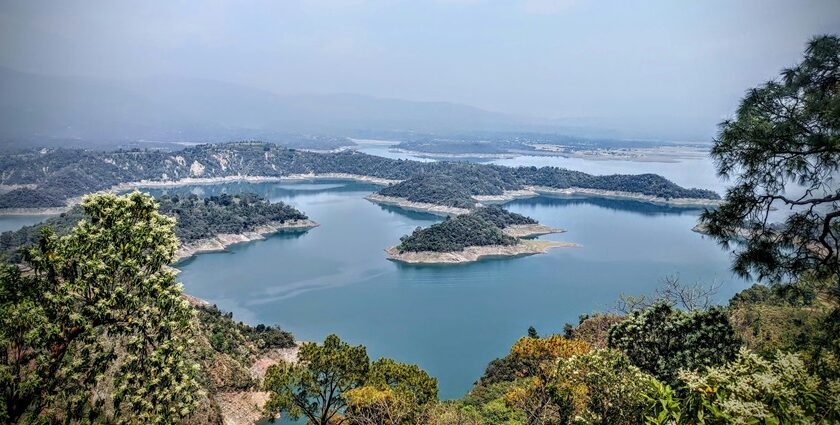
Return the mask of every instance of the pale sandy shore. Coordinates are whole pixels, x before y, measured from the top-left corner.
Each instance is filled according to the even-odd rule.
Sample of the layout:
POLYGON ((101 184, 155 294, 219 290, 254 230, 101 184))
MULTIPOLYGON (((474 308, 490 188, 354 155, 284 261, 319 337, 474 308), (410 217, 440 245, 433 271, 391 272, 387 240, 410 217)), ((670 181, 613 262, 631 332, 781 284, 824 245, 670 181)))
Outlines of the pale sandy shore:
POLYGON ((385 250, 388 255, 388 259, 409 264, 457 264, 477 261, 484 258, 499 257, 514 257, 545 253, 551 248, 579 246, 575 243, 524 239, 515 245, 507 246, 503 245, 481 246, 474 246, 468 247, 461 251, 451 252, 406 252, 400 253, 396 247, 392 247, 385 250))
POLYGON ((278 222, 258 227, 251 231, 238 234, 219 234, 212 238, 203 239, 192 243, 180 246, 176 252, 175 257, 176 263, 197 254, 211 252, 223 251, 228 247, 235 244, 265 239, 266 236, 282 231, 305 230, 317 227, 318 223, 308 220, 295 220, 282 223, 278 222))
POLYGON ((410 201, 404 198, 396 197, 384 196, 374 193, 364 198, 370 201, 381 204, 396 206, 404 209, 430 213, 440 215, 460 215, 469 213, 470 209, 444 206, 430 203, 423 203, 410 201))
POLYGON ((564 233, 565 230, 540 224, 526 224, 524 225, 515 225, 509 226, 503 229, 503 232, 509 236, 517 238, 530 238, 542 235, 558 233, 564 233))
POLYGON ((506 190, 500 195, 475 195, 471 197, 479 202, 486 204, 503 203, 518 199, 524 199, 539 196, 539 194, 532 190, 528 189, 522 189, 518 190, 506 190))

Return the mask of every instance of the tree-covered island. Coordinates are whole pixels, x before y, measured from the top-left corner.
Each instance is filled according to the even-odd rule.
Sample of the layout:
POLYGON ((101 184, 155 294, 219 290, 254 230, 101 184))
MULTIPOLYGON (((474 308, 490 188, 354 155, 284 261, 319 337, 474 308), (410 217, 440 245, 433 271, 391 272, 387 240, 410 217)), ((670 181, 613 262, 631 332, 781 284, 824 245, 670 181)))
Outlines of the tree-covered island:
POLYGON ((417 228, 412 234, 401 237, 399 245, 386 250, 392 260, 409 263, 460 263, 474 261, 484 257, 499 256, 517 256, 541 253, 552 247, 571 246, 573 244, 523 239, 528 237, 542 234, 562 232, 562 230, 540 225, 534 219, 510 212, 498 206, 478 207, 467 214, 446 217, 444 221, 425 228, 417 228))

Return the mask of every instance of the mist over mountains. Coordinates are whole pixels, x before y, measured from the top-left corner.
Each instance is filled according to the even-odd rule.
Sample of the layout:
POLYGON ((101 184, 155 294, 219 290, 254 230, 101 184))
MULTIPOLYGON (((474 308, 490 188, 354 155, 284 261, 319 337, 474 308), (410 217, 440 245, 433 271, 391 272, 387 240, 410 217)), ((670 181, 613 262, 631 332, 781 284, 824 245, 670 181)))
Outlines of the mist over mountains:
POLYGON ((251 138, 270 138, 274 135, 291 132, 304 133, 346 134, 361 131, 405 131, 428 132, 510 130, 534 130, 547 125, 538 120, 491 112, 474 107, 444 102, 424 102, 378 98, 353 94, 317 95, 279 95, 266 91, 233 84, 207 80, 168 77, 116 80, 31 74, 0 67, 0 137, 5 143, 34 144, 50 141, 116 142, 138 140, 167 141, 220 141, 251 138))

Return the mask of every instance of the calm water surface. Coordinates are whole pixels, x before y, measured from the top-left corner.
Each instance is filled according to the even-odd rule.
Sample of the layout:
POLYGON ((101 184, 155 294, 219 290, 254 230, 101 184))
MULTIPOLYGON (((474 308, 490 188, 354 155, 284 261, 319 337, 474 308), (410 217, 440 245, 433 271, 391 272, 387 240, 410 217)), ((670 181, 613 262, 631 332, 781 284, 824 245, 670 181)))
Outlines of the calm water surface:
MULTIPOLYGON (((505 208, 536 218, 542 223, 567 229, 567 233, 544 236, 548 239, 576 242, 581 247, 554 249, 547 254, 513 259, 499 259, 458 266, 405 266, 385 260, 384 248, 396 244, 401 235, 439 221, 440 217, 376 205, 362 198, 377 187, 339 181, 294 183, 230 184, 157 190, 152 193, 195 193, 201 195, 250 191, 296 206, 322 225, 307 232, 278 234, 262 241, 234 246, 227 252, 200 255, 178 265, 186 291, 220 306, 245 322, 278 324, 294 333, 300 340, 319 341, 332 332, 351 342, 368 346, 370 357, 388 356, 404 362, 417 363, 439 379, 441 398, 463 396, 491 359, 504 355, 512 343, 532 325, 542 334, 561 332, 565 322, 577 323, 578 315, 611 309, 620 294, 652 293, 664 276, 677 274, 685 282, 722 280, 721 303, 747 284, 729 273, 729 257, 711 241, 691 231, 699 211, 612 200, 544 197, 509 203, 505 208)), ((625 161, 598 161, 553 157, 519 157, 492 161, 504 165, 554 165, 599 174, 657 172, 682 185, 722 190, 723 184, 716 179, 709 160, 688 160, 678 163, 644 163, 625 161)), ((15 217, 0 217, 0 229, 9 230, 39 221, 44 217, 15 217)), ((361 149, 385 156, 410 157, 389 152, 387 146, 377 145, 361 149)))
POLYGON ((508 209, 536 218, 543 223, 568 229, 567 233, 545 236, 549 239, 577 242, 582 247, 551 250, 548 254, 512 259, 499 259, 458 266, 406 266, 386 260, 383 249, 398 242, 399 237, 418 226, 427 226, 441 219, 435 216, 379 206, 362 198, 376 187, 359 183, 307 182, 299 184, 236 184, 179 188, 169 193, 197 192, 206 195, 224 192, 253 191, 300 208, 322 225, 305 233, 278 234, 263 241, 235 246, 229 252, 200 255, 181 264, 180 278, 188 292, 216 304, 248 322, 278 324, 294 333, 301 340, 319 341, 332 332, 353 343, 367 345, 371 357, 388 356, 404 362, 417 363, 439 379, 442 398, 460 397, 480 375, 487 362, 506 353, 512 343, 532 325, 542 333, 561 332, 565 322, 576 322, 580 314, 610 309, 620 294, 650 293, 664 276, 677 274, 686 282, 719 280, 726 283, 720 297, 721 302, 746 285, 728 272, 728 256, 712 242, 691 231, 699 212, 624 201, 565 198, 538 198, 507 204, 508 209))

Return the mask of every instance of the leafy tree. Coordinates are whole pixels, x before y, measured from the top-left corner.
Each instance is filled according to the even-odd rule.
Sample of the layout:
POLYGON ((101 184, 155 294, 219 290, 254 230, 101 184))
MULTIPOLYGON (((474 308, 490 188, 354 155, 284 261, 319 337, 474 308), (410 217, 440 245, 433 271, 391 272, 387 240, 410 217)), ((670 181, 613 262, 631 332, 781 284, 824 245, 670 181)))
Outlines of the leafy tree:
POLYGON ((645 394, 647 387, 647 382, 654 379, 631 364, 623 354, 617 351, 600 349, 568 358, 561 358, 558 362, 552 393, 558 404, 568 404, 571 418, 567 418, 568 423, 572 417, 581 419, 586 423, 609 424, 641 424, 646 406, 645 394))
POLYGON ((442 402, 431 407, 425 421, 425 425, 483 425, 484 423, 479 413, 473 408, 468 406, 466 407, 456 402, 442 402))
POLYGON ((728 178, 736 175, 734 186, 728 189, 723 203, 718 209, 705 211, 700 220, 709 234, 726 247, 733 241, 744 241, 737 245, 733 270, 745 276, 752 272, 772 280, 797 276, 806 271, 814 271, 823 276, 833 276, 836 282, 840 276, 840 193, 836 177, 840 163, 840 39, 836 36, 819 36, 809 42, 801 63, 782 72, 781 78, 750 90, 741 102, 734 119, 723 122, 711 153, 720 175, 728 178), (770 223, 772 209, 783 209, 791 212, 783 223, 770 223))
POLYGON ((530 325, 527 331, 527 336, 531 338, 539 338, 539 336, 535 327, 531 326, 530 325))
POLYGON ((272 394, 264 409, 273 417, 277 413, 286 413, 294 420, 306 416, 309 423, 319 425, 349 423, 386 425, 418 423, 426 408, 437 401, 437 381, 417 366, 404 364, 383 358, 371 363, 364 346, 351 346, 334 335, 329 335, 321 346, 313 343, 306 343, 301 347, 296 364, 284 362, 270 367, 265 377, 264 388, 272 394))
POLYGON ((85 196, 82 206, 89 219, 81 222, 66 236, 58 238, 48 229, 44 230, 38 247, 30 249, 26 256, 31 272, 23 273, 16 267, 4 266, 0 270, 0 373, 2 387, 0 419, 6 423, 68 421, 114 414, 116 422, 170 423, 189 414, 201 396, 195 377, 196 366, 187 360, 185 351, 191 344, 193 313, 184 299, 172 271, 164 266, 171 262, 176 248, 174 220, 158 213, 155 201, 149 196, 135 192, 125 196, 106 194, 85 196), (112 401, 95 395, 94 388, 111 388, 112 401))
POLYGON ((778 352, 774 358, 766 359, 743 348, 735 360, 726 364, 697 371, 684 371, 680 373, 680 380, 687 390, 682 398, 667 386, 654 384, 648 392, 649 408, 649 422, 659 424, 687 424, 706 423, 711 424, 750 423, 837 423, 840 419, 840 380, 827 382, 809 373, 803 360, 796 354, 778 352))
POLYGON ((524 337, 518 340, 511 349, 510 356, 518 359, 524 367, 522 374, 523 378, 518 381, 516 386, 505 394, 504 398, 507 405, 520 409, 524 414, 526 424, 556 423, 569 415, 571 406, 567 403, 559 402, 552 384, 556 378, 558 361, 589 352, 589 346, 585 342, 567 339, 559 335, 552 335, 545 338, 536 338, 524 337))
POLYGON ((611 326, 625 319, 624 317, 612 314, 597 313, 592 315, 581 315, 577 326, 572 325, 567 323, 564 327, 564 334, 567 338, 581 340, 586 342, 593 348, 607 348, 607 336, 611 326))
POLYGON ((329 335, 321 346, 314 343, 303 343, 298 356, 298 364, 282 362, 269 368, 264 381, 264 388, 270 392, 270 398, 264 409, 273 416, 277 413, 286 413, 295 420, 305 415, 311 424, 324 425, 342 423, 347 420, 341 415, 346 405, 345 393, 364 384, 368 375, 370 364, 365 346, 351 346, 335 335, 329 335))
POLYGON ((740 344, 726 314, 722 309, 716 308, 704 311, 695 311, 687 313, 675 309, 668 304, 659 302, 644 310, 633 312, 624 320, 612 326, 608 333, 608 347, 623 351, 635 366, 661 380, 671 383, 675 382, 679 369, 684 368, 692 370, 705 366, 720 364, 733 358, 740 344))
POLYGON ((437 381, 417 366, 398 363, 390 359, 383 358, 372 363, 367 381, 364 386, 352 389, 344 393, 349 403, 345 415, 352 423, 363 425, 367 424, 376 425, 410 424, 418 423, 426 407, 437 401, 437 381))

